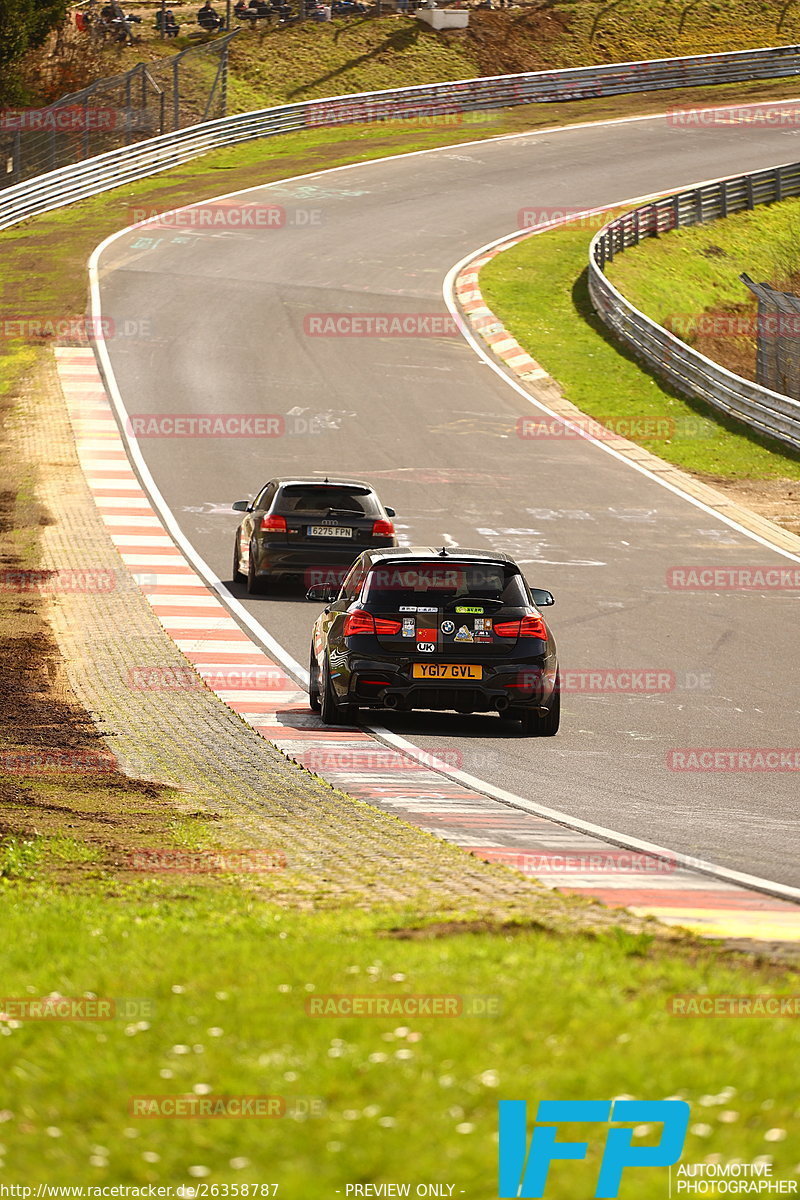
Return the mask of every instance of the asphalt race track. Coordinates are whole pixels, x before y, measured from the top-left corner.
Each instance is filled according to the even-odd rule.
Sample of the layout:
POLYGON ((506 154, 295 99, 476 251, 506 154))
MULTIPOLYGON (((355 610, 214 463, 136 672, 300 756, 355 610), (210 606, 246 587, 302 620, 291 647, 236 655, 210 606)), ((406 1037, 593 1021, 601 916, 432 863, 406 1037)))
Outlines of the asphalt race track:
MULTIPOLYGON (((139 442, 147 464, 187 539, 221 579, 228 579, 236 518, 229 506, 275 475, 316 472, 367 477, 398 512, 399 531, 407 542, 503 548, 520 560, 532 584, 551 588, 558 602, 550 617, 566 668, 646 668, 675 672, 676 688, 650 695, 566 694, 560 735, 552 740, 523 739, 514 723, 494 716, 388 715, 379 723, 428 750, 459 750, 464 770, 508 791, 625 834, 785 884, 800 884, 797 773, 676 773, 665 766, 668 750, 691 747, 795 747, 798 743, 799 598, 790 591, 702 593, 672 590, 665 583, 669 568, 688 564, 778 566, 789 561, 584 440, 520 440, 516 420, 534 411, 458 337, 317 337, 305 333, 305 317, 322 313, 445 313, 441 283, 452 266, 470 251, 518 227, 520 208, 586 208, 794 160, 800 146, 795 131, 748 127, 672 128, 659 117, 485 142, 331 172, 247 193, 246 202, 284 206, 284 227, 221 231, 185 228, 127 231, 104 250, 100 263, 102 310, 119 332, 107 343, 116 380, 129 414, 282 414, 288 434, 275 438, 144 438, 139 442), (305 433, 312 417, 322 431, 305 433)), ((242 587, 232 590, 301 667, 307 666, 309 631, 316 610, 299 591, 248 600, 242 587)))

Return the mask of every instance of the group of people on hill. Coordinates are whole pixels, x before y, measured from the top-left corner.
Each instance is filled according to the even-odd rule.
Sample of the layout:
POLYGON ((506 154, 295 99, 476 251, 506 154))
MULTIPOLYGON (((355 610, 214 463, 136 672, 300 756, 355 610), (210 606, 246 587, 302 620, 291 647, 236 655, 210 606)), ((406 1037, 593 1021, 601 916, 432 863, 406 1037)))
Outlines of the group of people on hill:
MULTIPOLYGON (((332 20, 332 16, 365 15, 368 10, 365 0, 295 0, 295 7, 286 0, 237 0, 232 10, 237 20, 254 24, 264 18, 272 23, 288 22, 300 15, 321 22, 332 20)), ((83 32, 92 31, 98 34, 110 34, 113 40, 125 43, 137 40, 132 33, 132 25, 141 23, 142 17, 124 13, 117 0, 112 0, 97 12, 100 0, 88 0, 84 11, 75 12, 76 27, 83 32)), ((197 23, 204 32, 215 33, 225 28, 225 18, 217 12, 210 0, 206 0, 196 14, 197 23)), ((176 37, 180 31, 180 26, 171 8, 157 10, 155 17, 155 29, 167 37, 176 37)), ((408 8, 409 0, 397 0, 398 8, 408 8)))
MULTIPOLYGON (((286 0, 237 0, 233 10, 237 20, 255 22, 262 19, 279 22, 291 20, 298 14, 286 0)), ((304 5, 304 15, 308 18, 319 21, 331 20, 332 15, 367 14, 367 5, 361 0, 333 0, 327 3, 322 0, 297 0, 298 6, 304 5)))
POLYGON ((75 12, 74 16, 76 27, 80 32, 91 33, 97 37, 105 38, 110 37, 112 41, 125 44, 140 40, 133 32, 133 26, 141 24, 142 20, 138 15, 124 12, 117 0, 112 0, 100 8, 97 0, 89 0, 84 9, 75 12))

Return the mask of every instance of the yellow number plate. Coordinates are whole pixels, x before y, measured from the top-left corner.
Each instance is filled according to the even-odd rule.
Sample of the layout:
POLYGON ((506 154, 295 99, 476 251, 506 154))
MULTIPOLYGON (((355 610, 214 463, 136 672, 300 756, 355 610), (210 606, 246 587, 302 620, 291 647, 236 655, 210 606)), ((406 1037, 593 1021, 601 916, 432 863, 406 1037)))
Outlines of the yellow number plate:
POLYGON ((413 663, 412 678, 437 680, 441 679, 450 680, 482 680, 482 667, 478 665, 464 664, 413 663))

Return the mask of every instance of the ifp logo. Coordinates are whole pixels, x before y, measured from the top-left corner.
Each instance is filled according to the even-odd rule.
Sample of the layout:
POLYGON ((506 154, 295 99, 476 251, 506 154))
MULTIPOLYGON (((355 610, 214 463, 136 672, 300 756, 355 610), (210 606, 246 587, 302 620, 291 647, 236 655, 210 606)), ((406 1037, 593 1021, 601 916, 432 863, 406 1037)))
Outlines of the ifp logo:
POLYGON ((611 1128, 607 1131, 601 1164, 594 1197, 604 1199, 617 1197, 624 1170, 630 1167, 664 1167, 674 1164, 681 1157, 691 1111, 687 1102, 680 1100, 648 1101, 621 1100, 611 1101, 540 1101, 529 1149, 527 1144, 526 1101, 499 1101, 499 1196, 504 1200, 544 1197, 551 1162, 562 1160, 580 1160, 586 1157, 588 1141, 556 1141, 559 1124, 573 1122, 587 1122, 607 1124, 614 1122, 658 1123, 664 1126, 656 1146, 634 1146, 632 1128, 611 1128))

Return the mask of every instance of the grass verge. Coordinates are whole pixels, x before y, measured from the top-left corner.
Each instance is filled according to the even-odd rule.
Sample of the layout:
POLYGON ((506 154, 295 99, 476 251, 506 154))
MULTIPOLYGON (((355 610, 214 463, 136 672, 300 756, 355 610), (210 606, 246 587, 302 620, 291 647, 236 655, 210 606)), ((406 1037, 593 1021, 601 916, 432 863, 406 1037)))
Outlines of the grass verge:
POLYGON ((696 227, 680 229, 660 237, 648 239, 633 251, 619 256, 607 268, 608 277, 632 303, 661 324, 666 324, 679 336, 702 353, 740 375, 755 379, 756 338, 755 334, 756 300, 738 277, 745 271, 757 282, 765 281, 779 290, 797 291, 800 262, 800 199, 793 198, 696 227))
POLYGON ((713 480, 800 479, 800 457, 753 433, 702 403, 681 398, 639 365, 611 336, 595 314, 588 295, 587 270, 588 247, 595 230, 574 223, 526 240, 496 256, 481 272, 481 288, 487 303, 519 342, 527 348, 560 385, 566 398, 596 420, 626 433, 653 453, 683 469, 713 480))
MULTIPOLYGON (((638 1098, 685 1097, 693 1107, 685 1160, 771 1157, 776 1177, 792 1175, 797 1148, 782 1139, 799 1115, 791 1063, 797 1035, 788 1019, 679 1019, 665 1007, 674 993, 790 994, 791 978, 778 969, 722 961, 709 949, 679 950, 630 934, 559 938, 525 923, 436 924, 436 914, 394 910, 293 915, 228 886, 200 887, 185 880, 181 895, 164 896, 152 881, 110 899, 102 887, 69 895, 30 881, 7 884, 4 896, 4 988, 8 997, 93 996, 118 1000, 121 1015, 107 1020, 2 1020, 0 1058, 6 1083, 0 1119, 6 1179, 28 1183, 276 1183, 284 1196, 333 1196, 348 1183, 408 1181, 454 1183, 456 1196, 494 1196, 498 1098, 632 1095, 638 1098), (131 1116, 132 1096, 284 1096, 287 1115, 273 1120, 143 1118, 131 1116), (314 1017, 306 1006, 328 994, 386 996, 413 1006, 415 995, 461 997, 461 1015, 426 1017, 397 1005, 393 1016, 314 1017)), ((590 1129, 588 1162, 554 1168, 548 1194, 559 1200, 592 1193, 601 1144, 590 1129)), ((621 1200, 664 1197, 666 1170, 629 1172, 621 1200)), ((654 1142, 657 1126, 638 1131, 643 1145, 654 1142)))

